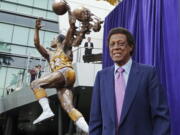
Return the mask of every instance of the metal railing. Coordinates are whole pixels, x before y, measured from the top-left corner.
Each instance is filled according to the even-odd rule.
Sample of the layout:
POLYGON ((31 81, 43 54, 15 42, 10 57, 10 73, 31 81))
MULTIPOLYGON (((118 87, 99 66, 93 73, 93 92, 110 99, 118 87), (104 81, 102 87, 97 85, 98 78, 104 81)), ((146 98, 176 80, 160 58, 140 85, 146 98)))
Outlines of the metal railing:
MULTIPOLYGON (((85 47, 78 47, 73 50, 73 55, 76 55, 76 57, 74 57, 73 62, 76 63, 84 63, 83 59, 83 55, 85 55, 85 47)), ((92 54, 102 53, 102 48, 93 48, 92 50, 92 54)))
MULTIPOLYGON (((4 92, 3 96, 8 95, 16 91, 22 90, 24 86, 25 87, 26 87, 30 85, 30 80, 31 76, 29 72, 28 72, 32 66, 30 65, 31 63, 31 59, 34 57, 29 54, 27 60, 26 64, 27 62, 26 68, 22 73, 18 73, 17 78, 17 82, 15 84, 7 86, 4 91, 3 94, 4 92)), ((73 59, 73 63, 84 63, 83 58, 84 53, 85 51, 85 47, 79 47, 77 48, 73 48, 73 53, 74 57, 73 59)), ((39 66, 40 64, 42 67, 42 71, 41 69, 42 76, 50 72, 50 70, 49 65, 47 61, 46 61, 43 66, 42 64, 42 60, 44 60, 44 58, 40 58, 39 62, 39 66)), ((92 50, 92 54, 102 53, 102 49, 100 48, 93 48, 92 50)), ((36 78, 37 80, 39 76, 37 72, 36 78)))

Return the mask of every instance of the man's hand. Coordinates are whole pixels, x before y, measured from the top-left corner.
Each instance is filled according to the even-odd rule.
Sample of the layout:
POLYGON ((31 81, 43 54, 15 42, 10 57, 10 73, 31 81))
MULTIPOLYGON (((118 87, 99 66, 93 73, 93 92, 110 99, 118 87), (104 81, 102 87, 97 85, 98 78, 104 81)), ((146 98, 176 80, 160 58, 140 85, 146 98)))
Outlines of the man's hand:
POLYGON ((36 18, 35 29, 40 30, 42 27, 41 23, 42 19, 43 18, 38 18, 37 20, 36 18))

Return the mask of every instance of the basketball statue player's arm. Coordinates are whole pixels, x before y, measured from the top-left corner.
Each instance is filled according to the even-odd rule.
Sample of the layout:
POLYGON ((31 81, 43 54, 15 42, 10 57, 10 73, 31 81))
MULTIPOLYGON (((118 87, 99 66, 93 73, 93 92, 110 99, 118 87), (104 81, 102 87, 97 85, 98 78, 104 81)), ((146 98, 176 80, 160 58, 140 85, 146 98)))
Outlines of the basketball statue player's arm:
POLYGON ((64 40, 63 43, 65 46, 72 46, 73 40, 74 42, 74 37, 76 32, 76 28, 75 24, 76 22, 76 18, 73 16, 69 5, 67 3, 68 8, 68 12, 69 22, 70 28, 68 30, 64 40))
POLYGON ((43 19, 39 18, 38 18, 35 23, 35 27, 34 42, 35 46, 42 56, 49 61, 49 54, 47 50, 40 44, 39 31, 40 30, 42 26, 41 25, 41 20, 43 19))

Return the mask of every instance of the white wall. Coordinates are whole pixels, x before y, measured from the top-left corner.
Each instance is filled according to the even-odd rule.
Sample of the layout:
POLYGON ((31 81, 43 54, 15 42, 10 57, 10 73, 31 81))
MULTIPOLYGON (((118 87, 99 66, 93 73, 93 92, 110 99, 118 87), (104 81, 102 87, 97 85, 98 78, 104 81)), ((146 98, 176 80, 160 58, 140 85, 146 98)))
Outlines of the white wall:
MULTIPOLYGON (((99 17, 103 20, 105 19, 105 18, 110 12, 114 7, 107 2, 103 1, 89 0, 66 0, 69 4, 71 8, 71 10, 73 10, 77 8, 82 6, 87 8, 94 14, 99 17)), ((101 28, 100 32, 91 32, 91 34, 90 35, 86 35, 86 37, 90 36, 94 44, 94 48, 100 48, 98 49, 93 49, 93 54, 98 53, 102 53, 102 48, 103 34, 103 30, 104 24, 102 24, 102 30, 101 28)), ((68 18, 68 14, 66 13, 65 15, 59 16, 59 21, 60 33, 66 34, 68 28, 69 28, 68 18)), ((84 55, 84 48, 80 48, 84 46, 84 42, 88 39, 84 39, 79 47, 80 49, 77 48, 77 47, 72 50, 76 50, 78 49, 80 51, 74 51, 74 58, 73 62, 83 62, 82 59, 82 55, 84 55)), ((55 0, 58 1, 60 0, 55 0)))
POLYGON ((79 87, 86 86, 93 87, 96 75, 97 72, 102 69, 102 65, 100 64, 96 64, 80 63, 77 63, 73 64, 73 66, 74 70, 75 68, 76 76, 76 80, 74 86, 75 87, 81 86, 79 87))

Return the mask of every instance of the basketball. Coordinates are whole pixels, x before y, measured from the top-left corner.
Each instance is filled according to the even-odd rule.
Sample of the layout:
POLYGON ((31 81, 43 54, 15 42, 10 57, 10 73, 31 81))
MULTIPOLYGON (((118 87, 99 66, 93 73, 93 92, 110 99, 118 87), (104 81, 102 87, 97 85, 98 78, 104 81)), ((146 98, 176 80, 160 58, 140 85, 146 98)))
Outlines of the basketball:
POLYGON ((62 15, 66 13, 68 9, 68 7, 65 2, 54 2, 52 6, 53 11, 58 15, 62 15))

